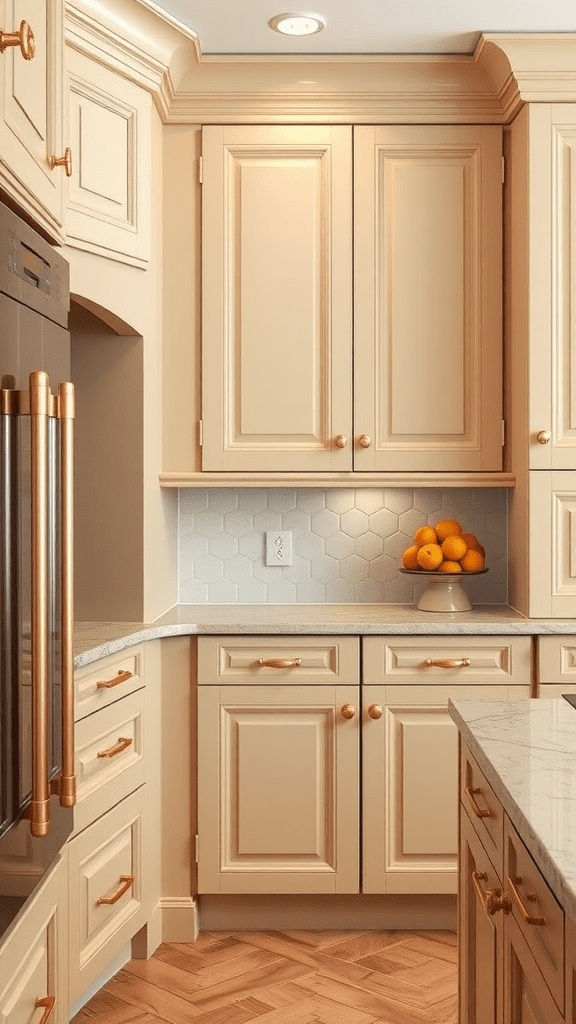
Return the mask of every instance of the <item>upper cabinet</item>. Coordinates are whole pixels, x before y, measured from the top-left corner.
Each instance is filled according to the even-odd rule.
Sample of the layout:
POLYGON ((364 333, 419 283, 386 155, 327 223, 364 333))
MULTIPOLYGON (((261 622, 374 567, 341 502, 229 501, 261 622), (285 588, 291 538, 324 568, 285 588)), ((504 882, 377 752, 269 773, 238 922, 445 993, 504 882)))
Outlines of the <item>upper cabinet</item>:
POLYGON ((282 472, 498 472, 502 466, 501 297, 501 130, 494 126, 270 127, 210 126, 203 129, 203 350, 202 367, 203 471, 282 472))
POLYGON ((65 175, 65 141, 63 135, 63 0, 0 0, 0 16, 4 47, 0 55, 0 93, 2 112, 0 119, 0 186, 10 198, 25 210, 53 242, 63 241, 63 212, 65 175))

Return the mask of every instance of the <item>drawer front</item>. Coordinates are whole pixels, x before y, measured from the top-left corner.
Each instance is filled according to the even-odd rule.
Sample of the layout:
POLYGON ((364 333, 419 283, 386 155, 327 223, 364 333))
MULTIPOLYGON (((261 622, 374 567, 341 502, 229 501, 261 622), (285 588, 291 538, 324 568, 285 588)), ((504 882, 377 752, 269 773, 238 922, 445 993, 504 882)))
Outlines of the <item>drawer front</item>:
POLYGON ((69 997, 71 1005, 102 972, 114 957, 145 922, 147 909, 145 898, 145 859, 143 854, 146 847, 145 826, 145 787, 141 787, 69 843, 70 944, 71 976, 69 997))
POLYGON ((500 879, 503 875, 504 825, 504 814, 502 806, 475 760, 462 742, 461 747, 460 780, 460 800, 481 842, 488 854, 500 879))
POLYGON ((541 972, 559 1009, 563 1012, 564 1002, 564 913, 525 846, 510 822, 506 818, 505 827, 504 876, 504 887, 511 899, 511 912, 538 965, 541 972))
POLYGON ((287 636, 283 637, 200 637, 198 641, 198 680, 199 684, 242 683, 251 685, 262 683, 301 684, 305 683, 322 684, 348 683, 355 684, 359 683, 359 640, 355 637, 339 638, 287 636))
POLYGON ((363 639, 364 683, 386 682, 422 684, 456 682, 528 685, 531 678, 531 637, 489 637, 477 636, 455 637, 367 637, 363 639))
POLYGON ((100 660, 95 664, 75 672, 75 717, 77 721, 140 688, 144 685, 143 661, 144 657, 144 645, 139 645, 121 653, 100 660))
MULTIPOLYGON (((556 683, 571 686, 576 686, 576 636, 546 636, 538 638, 538 649, 539 677, 540 683, 556 683)), ((570 690, 566 692, 574 692, 570 690)))
POLYGON ((145 712, 144 691, 140 690, 80 721, 76 726, 76 751, 77 801, 74 811, 74 827, 76 834, 144 782, 144 716, 145 712))

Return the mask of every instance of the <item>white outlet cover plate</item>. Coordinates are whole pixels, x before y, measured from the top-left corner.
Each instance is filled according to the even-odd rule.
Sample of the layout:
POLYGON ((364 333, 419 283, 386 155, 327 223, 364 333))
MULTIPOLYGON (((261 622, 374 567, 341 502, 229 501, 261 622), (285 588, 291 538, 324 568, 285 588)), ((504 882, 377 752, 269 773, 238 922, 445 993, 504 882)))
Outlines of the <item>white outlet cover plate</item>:
POLYGON ((266 531, 266 565, 270 566, 275 565, 281 566, 288 565, 292 565, 292 531, 266 531))

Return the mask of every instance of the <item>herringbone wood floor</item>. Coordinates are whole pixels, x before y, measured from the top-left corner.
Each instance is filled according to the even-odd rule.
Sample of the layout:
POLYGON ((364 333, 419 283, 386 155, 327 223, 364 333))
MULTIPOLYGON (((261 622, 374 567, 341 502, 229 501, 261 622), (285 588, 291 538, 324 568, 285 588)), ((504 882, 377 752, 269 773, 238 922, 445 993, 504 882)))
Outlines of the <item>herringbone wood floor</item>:
POLYGON ((124 968, 74 1017, 73 1024, 256 1024, 457 1024, 457 996, 456 937, 453 932, 353 931, 290 931, 202 932, 195 944, 164 943, 149 961, 133 960, 124 968))

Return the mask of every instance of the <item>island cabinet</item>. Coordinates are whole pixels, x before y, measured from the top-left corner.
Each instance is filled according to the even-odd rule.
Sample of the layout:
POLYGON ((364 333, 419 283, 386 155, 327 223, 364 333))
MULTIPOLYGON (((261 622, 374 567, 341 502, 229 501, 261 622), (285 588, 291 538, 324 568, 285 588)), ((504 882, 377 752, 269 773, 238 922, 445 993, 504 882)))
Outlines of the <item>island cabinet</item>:
POLYGON ((472 755, 461 742, 460 785, 460 860, 459 905, 460 1018, 461 1024, 545 1024, 572 1024, 574 1017, 574 924, 566 920, 562 909, 472 755))
POLYGON ((202 470, 219 472, 364 473, 391 471, 499 471, 502 467, 501 295, 501 130, 494 126, 208 126, 202 132, 202 223, 203 333, 202 470))
POLYGON ((9 198, 26 212, 51 241, 62 242, 64 238, 63 217, 66 167, 59 162, 64 159, 66 142, 63 132, 63 0, 0 0, 0 29, 7 34, 9 44, 0 55, 0 100, 2 113, 0 117, 0 186, 9 198))
POLYGON ((199 637, 198 644, 198 893, 346 893, 447 894, 456 892, 458 840, 457 788, 458 782, 457 730, 447 713, 449 697, 529 697, 530 645, 529 637, 364 637, 292 637, 199 637), (359 670, 360 642, 363 650, 363 676, 359 670))

